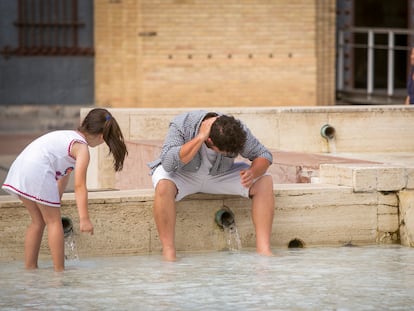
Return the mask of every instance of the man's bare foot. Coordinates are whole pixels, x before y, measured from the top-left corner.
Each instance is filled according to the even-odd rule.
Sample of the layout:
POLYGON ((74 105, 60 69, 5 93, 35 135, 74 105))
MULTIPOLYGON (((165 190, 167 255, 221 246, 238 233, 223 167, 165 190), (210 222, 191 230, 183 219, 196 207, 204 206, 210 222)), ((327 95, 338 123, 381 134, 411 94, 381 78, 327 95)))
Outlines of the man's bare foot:
POLYGON ((264 256, 274 256, 274 255, 270 249, 265 249, 263 250, 257 249, 256 252, 261 255, 264 256))
POLYGON ((164 260, 169 261, 176 261, 176 250, 173 248, 167 248, 163 249, 163 256, 164 260))

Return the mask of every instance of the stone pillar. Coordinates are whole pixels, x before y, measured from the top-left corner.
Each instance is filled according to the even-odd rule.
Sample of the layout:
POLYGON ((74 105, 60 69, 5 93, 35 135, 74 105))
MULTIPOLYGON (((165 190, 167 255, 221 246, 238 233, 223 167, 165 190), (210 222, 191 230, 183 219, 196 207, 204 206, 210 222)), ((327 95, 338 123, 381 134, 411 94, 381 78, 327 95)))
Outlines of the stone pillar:
POLYGON ((414 247, 414 190, 404 190, 399 192, 400 210, 400 221, 399 219, 400 227, 400 234, 401 244, 405 246, 414 247))

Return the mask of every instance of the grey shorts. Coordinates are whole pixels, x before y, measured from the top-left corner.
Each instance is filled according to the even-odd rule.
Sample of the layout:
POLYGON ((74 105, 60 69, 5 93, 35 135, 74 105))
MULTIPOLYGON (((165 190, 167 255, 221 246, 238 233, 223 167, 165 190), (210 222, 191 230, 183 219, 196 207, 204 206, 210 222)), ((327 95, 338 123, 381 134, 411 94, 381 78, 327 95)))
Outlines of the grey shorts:
POLYGON ((242 186, 240 180, 240 171, 249 168, 249 164, 242 162, 236 162, 228 172, 213 176, 199 171, 195 172, 189 172, 183 171, 167 173, 160 164, 152 174, 152 180, 154 188, 155 188, 158 182, 163 179, 171 180, 176 185, 178 192, 175 200, 178 201, 188 195, 196 193, 224 194, 237 195, 248 198, 249 196, 249 189, 242 186))

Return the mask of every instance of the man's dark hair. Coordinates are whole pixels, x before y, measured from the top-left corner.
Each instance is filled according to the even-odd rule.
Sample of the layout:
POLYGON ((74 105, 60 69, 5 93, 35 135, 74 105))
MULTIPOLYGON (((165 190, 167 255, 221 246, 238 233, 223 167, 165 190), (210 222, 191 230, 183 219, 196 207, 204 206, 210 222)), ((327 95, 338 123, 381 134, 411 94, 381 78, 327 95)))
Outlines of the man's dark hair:
POLYGON ((221 151, 229 153, 236 155, 240 153, 243 149, 246 141, 246 134, 240 121, 236 119, 232 116, 222 115, 217 118, 212 125, 210 133, 210 138, 215 146, 221 151))

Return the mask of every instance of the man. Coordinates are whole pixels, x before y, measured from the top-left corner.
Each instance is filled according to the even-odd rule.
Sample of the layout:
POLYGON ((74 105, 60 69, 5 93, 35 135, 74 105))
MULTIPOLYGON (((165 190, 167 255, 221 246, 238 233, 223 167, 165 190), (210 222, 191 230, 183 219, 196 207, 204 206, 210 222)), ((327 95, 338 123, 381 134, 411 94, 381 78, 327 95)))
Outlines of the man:
POLYGON ((272 162, 272 155, 251 133, 247 127, 234 117, 216 113, 199 110, 178 115, 170 124, 166 139, 163 145, 160 158, 150 164, 153 184, 155 189, 154 210, 154 216, 162 246, 163 258, 169 261, 176 261, 175 236, 176 212, 175 202, 188 195, 199 192, 206 193, 239 195, 252 198, 252 216, 256 234, 256 251, 260 254, 268 256, 272 255, 270 243, 274 211, 273 181, 271 175, 265 173, 272 162), (239 154, 243 157, 251 161, 250 165, 243 162, 233 162, 239 154))

